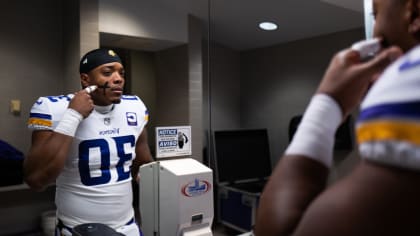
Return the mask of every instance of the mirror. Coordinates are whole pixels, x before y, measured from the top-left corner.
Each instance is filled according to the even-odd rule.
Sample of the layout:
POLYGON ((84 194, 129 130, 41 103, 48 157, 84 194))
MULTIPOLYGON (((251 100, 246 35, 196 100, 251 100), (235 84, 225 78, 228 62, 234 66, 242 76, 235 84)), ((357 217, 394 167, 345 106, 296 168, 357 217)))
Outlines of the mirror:
POLYGON ((175 1, 160 0, 151 2, 146 0, 136 1, 127 1, 123 4, 109 0, 101 0, 99 6, 99 21, 100 43, 101 47, 117 48, 118 53, 125 58, 128 84, 126 90, 129 93, 138 95, 144 102, 148 108, 151 119, 148 125, 149 143, 153 152, 156 148, 155 141, 155 126, 177 126, 192 125, 192 157, 202 162, 203 136, 203 89, 204 77, 203 66, 208 63, 204 53, 207 47, 207 1, 175 1))
MULTIPOLYGON (((30 147, 30 133, 25 126, 32 103, 40 96, 66 94, 80 88, 77 69, 80 56, 90 48, 101 46, 117 48, 128 66, 128 83, 125 92, 139 95, 150 110, 149 141, 154 146, 154 127, 172 125, 192 125, 193 155, 198 161, 208 162, 216 158, 213 152, 212 133, 221 130, 246 129, 268 129, 270 160, 273 166, 282 154, 288 143, 288 126, 291 118, 302 113, 316 88, 332 55, 339 50, 364 37, 362 1, 344 0, 325 0, 317 1, 291 0, 287 1, 265 0, 260 1, 242 0, 176 0, 134 1, 91 0, 87 1, 47 0, 35 3, 20 0, 6 2, 2 16, 0 45, 2 53, 0 57, 5 72, 1 79, 1 138, 25 153, 30 147), (276 31, 262 31, 257 25, 263 21, 272 21, 279 25, 276 31), (20 100, 20 114, 10 112, 11 100, 20 100)), ((20 227, 14 227, 13 219, 2 219, 1 229, 11 233, 20 227)), ((19 225, 26 225, 28 229, 34 226, 33 219, 21 219, 19 225)), ((349 165, 333 169, 333 177, 339 176, 349 165)), ((43 207, 35 206, 28 210, 33 213, 43 207)))
MULTIPOLYGON (((237 148, 233 150, 216 145, 216 150, 210 157, 223 172, 217 173, 220 180, 230 180, 219 182, 217 192, 219 222, 228 227, 241 232, 249 232, 253 227, 259 195, 269 174, 262 178, 260 173, 270 172, 267 168, 273 168, 285 150, 289 142, 289 126, 293 118, 302 114, 315 91, 333 55, 341 49, 349 47, 355 42, 365 38, 363 16, 363 0, 327 0, 315 1, 293 0, 286 1, 266 0, 261 1, 241 0, 210 0, 210 90, 210 121, 212 134, 216 136, 215 143, 222 142, 217 138, 218 133, 237 133, 236 141, 231 140, 228 145, 224 139, 223 145, 233 147, 241 140, 246 148, 237 148), (258 153, 251 156, 241 152, 262 144, 261 137, 250 137, 249 133, 267 130, 270 155, 266 155, 267 151, 265 147, 258 153), (274 30, 264 30, 258 27, 263 21, 277 24, 274 30), (248 166, 253 166, 253 173, 240 173, 248 166), (229 212, 247 212, 247 214, 234 215, 229 212), (271 162, 271 167, 261 163, 271 162), (232 181, 231 176, 237 176, 232 181), (233 196, 242 201, 235 200, 233 196)), ((331 171, 331 182, 345 174, 358 159, 351 148, 334 153, 336 163, 331 171)))
MULTIPOLYGON (((149 143, 154 145, 154 127, 172 125, 192 125, 193 156, 202 162, 203 154, 203 121, 204 114, 203 101, 203 69, 208 62, 206 58, 207 46, 208 1, 194 1, 190 0, 176 1, 163 0, 153 1, 123 1, 91 0, 84 1, 61 0, 48 0, 30 3, 18 0, 8 2, 3 6, 6 12, 2 15, 1 28, 2 36, 0 40, 2 52, 0 56, 5 73, 0 80, 3 84, 0 89, 2 94, 0 114, 1 139, 6 141, 24 153, 28 152, 31 141, 31 133, 26 126, 31 106, 41 96, 68 94, 80 89, 78 66, 81 55, 91 49, 98 47, 116 47, 129 67, 127 93, 140 95, 150 110, 149 143), (20 100, 20 113, 10 111, 11 102, 20 100)), ((0 221, 1 233, 12 234, 39 229, 38 218, 43 210, 53 208, 54 190, 43 193, 33 193, 24 186, 17 187, 3 188, 0 193, 5 210, 15 212, 13 217, 5 211, 0 221)))
POLYGON ((337 0, 305 1, 301 0, 287 1, 266 0, 262 1, 240 0, 227 1, 217 0, 211 0, 210 15, 210 25, 211 44, 210 48, 211 112, 212 131, 235 129, 267 129, 270 143, 271 159, 273 166, 288 145, 288 128, 290 120, 295 116, 303 113, 322 76, 333 54, 342 49, 348 47, 354 42, 365 38, 364 31, 363 1, 337 0), (271 22, 277 24, 277 30, 263 30, 258 25, 263 22, 271 22))

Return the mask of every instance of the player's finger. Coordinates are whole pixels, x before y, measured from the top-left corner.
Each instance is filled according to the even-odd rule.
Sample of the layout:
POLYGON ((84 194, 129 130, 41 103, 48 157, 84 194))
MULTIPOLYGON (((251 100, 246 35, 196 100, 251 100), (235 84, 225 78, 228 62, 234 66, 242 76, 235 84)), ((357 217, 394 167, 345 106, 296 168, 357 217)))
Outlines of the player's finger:
POLYGON ((396 47, 392 47, 385 49, 376 56, 371 60, 365 63, 363 63, 362 68, 372 73, 372 75, 379 73, 380 73, 389 65, 401 56, 403 53, 400 48, 396 47))

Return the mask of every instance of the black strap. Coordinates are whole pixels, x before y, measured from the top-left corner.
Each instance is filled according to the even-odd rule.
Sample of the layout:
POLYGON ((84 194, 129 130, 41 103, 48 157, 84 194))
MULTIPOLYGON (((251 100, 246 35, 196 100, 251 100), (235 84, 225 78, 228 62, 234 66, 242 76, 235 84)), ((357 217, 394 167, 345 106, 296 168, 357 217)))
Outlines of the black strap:
POLYGON ((57 228, 58 228, 60 232, 64 229, 68 230, 69 232, 73 234, 72 228, 69 227, 65 225, 64 224, 60 219, 58 219, 57 228))
MULTIPOLYGON (((65 225, 64 224, 59 218, 58 220, 57 227, 60 231, 65 228, 66 229, 70 232, 73 233, 72 228, 69 227, 65 225)), ((130 219, 125 225, 129 225, 135 222, 135 221, 134 217, 130 219)))

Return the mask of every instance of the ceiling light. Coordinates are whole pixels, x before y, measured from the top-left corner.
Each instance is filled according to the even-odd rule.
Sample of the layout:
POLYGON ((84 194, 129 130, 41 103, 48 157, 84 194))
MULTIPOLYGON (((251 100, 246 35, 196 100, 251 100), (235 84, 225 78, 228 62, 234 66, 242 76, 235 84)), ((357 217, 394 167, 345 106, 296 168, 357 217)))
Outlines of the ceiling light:
POLYGON ((277 24, 276 24, 272 22, 263 22, 259 24, 259 27, 264 30, 270 31, 275 30, 278 28, 277 24))

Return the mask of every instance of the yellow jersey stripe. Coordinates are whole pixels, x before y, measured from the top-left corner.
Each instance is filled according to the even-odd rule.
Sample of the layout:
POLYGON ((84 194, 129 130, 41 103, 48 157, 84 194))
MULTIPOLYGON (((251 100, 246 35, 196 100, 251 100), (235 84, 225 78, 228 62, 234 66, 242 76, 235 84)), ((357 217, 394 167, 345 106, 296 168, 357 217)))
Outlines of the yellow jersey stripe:
POLYGON ((383 120, 381 121, 376 121, 361 123, 357 128, 357 140, 359 144, 365 142, 380 141, 391 140, 400 141, 404 141, 419 145, 420 145, 420 123, 416 122, 402 121, 397 121, 383 120))
POLYGON ((46 126, 50 127, 52 126, 52 122, 51 120, 47 120, 36 118, 29 118, 28 123, 26 124, 33 126, 46 126))

